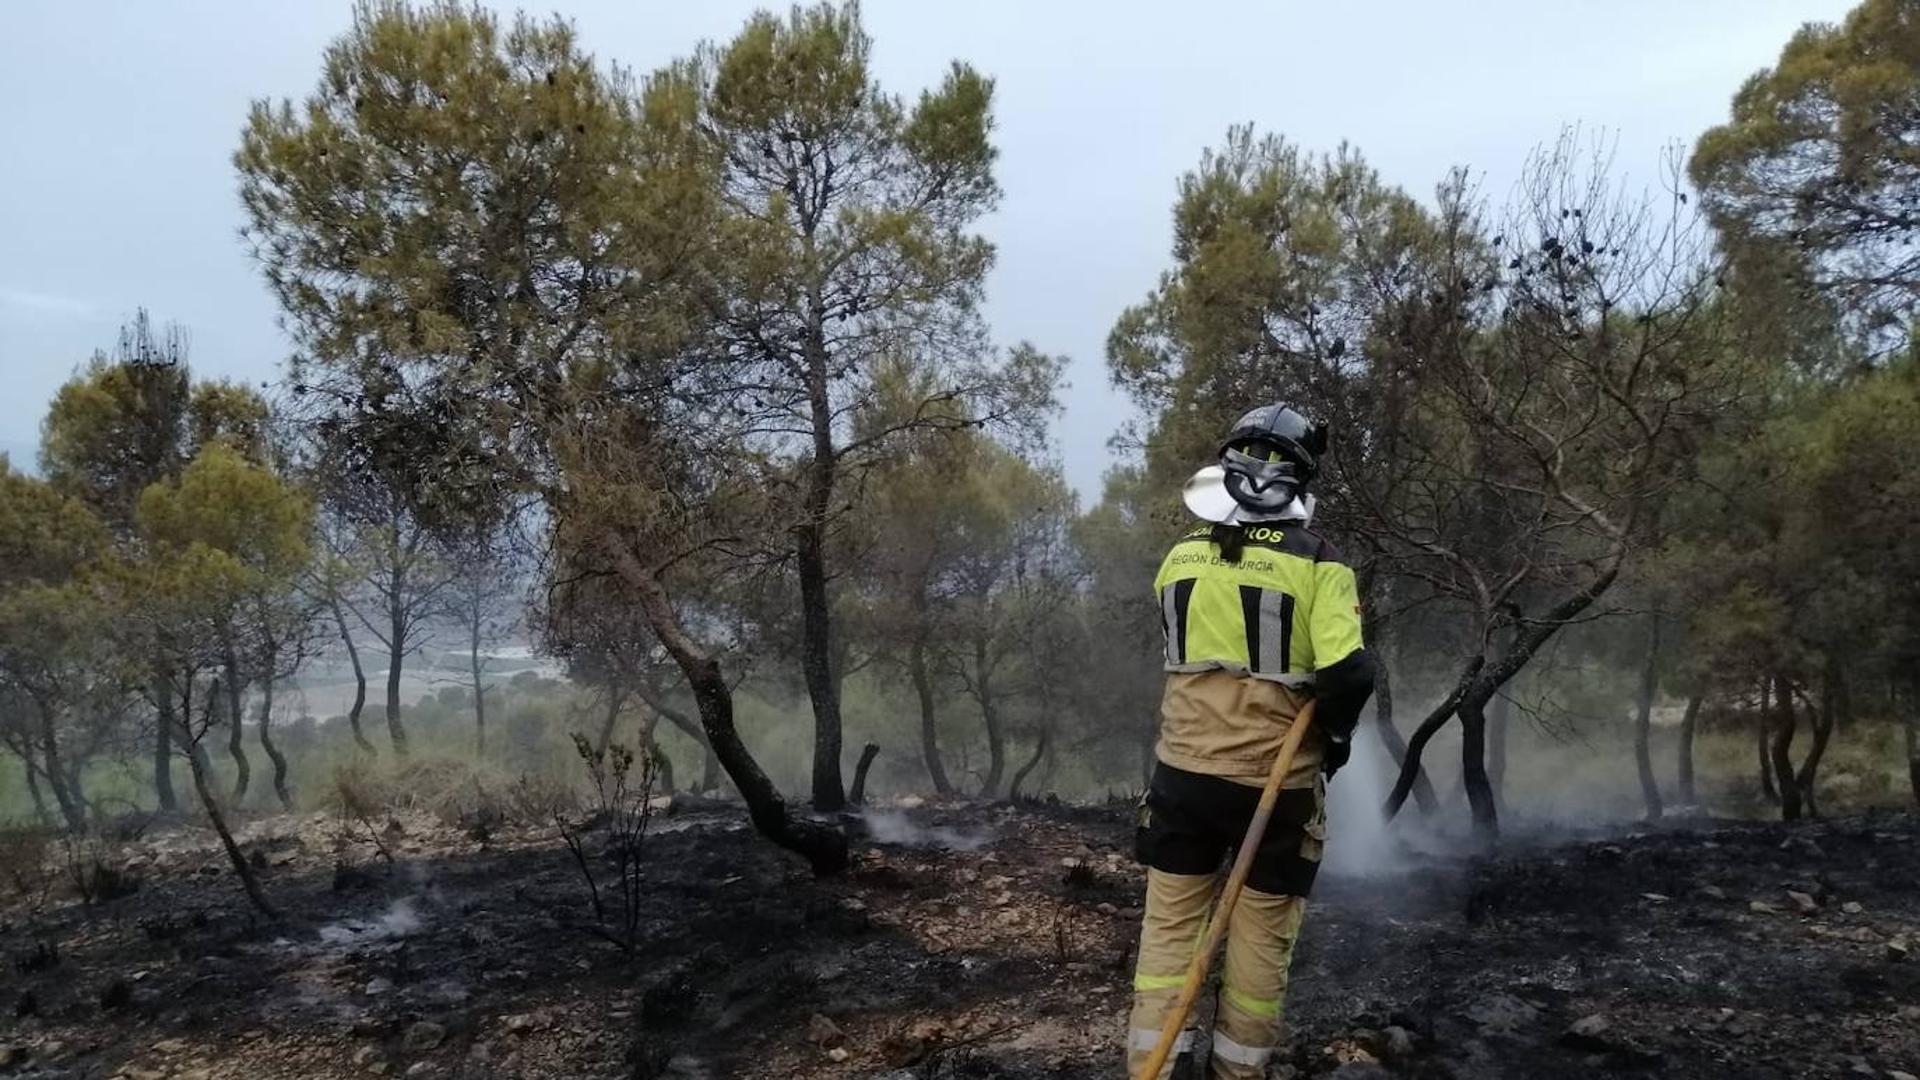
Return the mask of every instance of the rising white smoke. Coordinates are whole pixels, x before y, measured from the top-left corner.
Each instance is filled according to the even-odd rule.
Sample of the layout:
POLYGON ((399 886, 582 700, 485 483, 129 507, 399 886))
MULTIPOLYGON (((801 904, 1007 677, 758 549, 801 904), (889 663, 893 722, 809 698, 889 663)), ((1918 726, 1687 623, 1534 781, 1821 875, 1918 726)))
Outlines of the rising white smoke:
POLYGON ((943 826, 924 827, 914 823, 903 809, 868 809, 861 815, 871 837, 876 843, 914 847, 936 848, 959 851, 974 851, 991 842, 992 834, 985 830, 967 832, 943 826))
POLYGON ((355 945, 410 936, 421 929, 423 921, 416 910, 414 897, 404 897, 394 902, 384 913, 370 919, 346 919, 319 927, 318 934, 322 943, 332 945, 355 945))
POLYGON ((1351 759, 1328 786, 1328 842, 1323 864, 1328 873, 1344 876, 1368 876, 1409 870, 1420 858, 1445 843, 1417 818, 1410 804, 1391 826, 1383 820, 1381 810, 1398 770, 1369 720, 1356 731, 1351 759))

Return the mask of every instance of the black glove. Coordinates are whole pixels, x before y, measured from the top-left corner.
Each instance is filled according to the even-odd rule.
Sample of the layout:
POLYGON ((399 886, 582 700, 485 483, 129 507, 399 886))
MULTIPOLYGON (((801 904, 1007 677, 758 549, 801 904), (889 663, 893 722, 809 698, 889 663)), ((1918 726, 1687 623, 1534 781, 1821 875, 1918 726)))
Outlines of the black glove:
POLYGON ((1351 751, 1351 739, 1335 739, 1330 737, 1324 740, 1323 759, 1323 771, 1330 780, 1338 770, 1349 762, 1351 751))
POLYGON ((1322 734, 1325 748, 1324 771, 1329 778, 1348 761, 1351 751, 1350 741, 1361 710, 1373 692, 1376 675, 1374 662, 1368 651, 1361 647, 1340 661, 1316 671, 1315 693, 1316 709, 1315 724, 1322 734))

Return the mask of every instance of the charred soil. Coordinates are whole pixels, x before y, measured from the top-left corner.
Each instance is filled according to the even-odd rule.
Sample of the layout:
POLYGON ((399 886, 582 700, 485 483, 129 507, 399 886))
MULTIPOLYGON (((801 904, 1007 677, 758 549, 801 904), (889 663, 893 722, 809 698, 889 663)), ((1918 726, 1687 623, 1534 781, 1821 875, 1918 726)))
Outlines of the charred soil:
MULTIPOLYGON (((399 816, 378 842, 345 840, 335 819, 282 817, 249 823, 242 841, 284 917, 272 924, 251 916, 211 835, 183 827, 149 835, 118 856, 141 887, 111 902, 6 912, 0 1075, 143 1080, 284 1077, 1117 1077, 1142 883, 1132 860, 1129 809, 954 804, 885 811, 858 822, 854 869, 825 881, 755 837, 735 808, 703 804, 662 815, 647 842, 639 946, 631 956, 588 933, 585 892, 568 852, 548 830, 498 831, 482 840, 424 817, 399 816)), ((1276 1076, 1544 1077, 1548 1076, 1895 1077, 1920 1066, 1920 822, 1893 817, 1780 825, 1698 822, 1633 833, 1513 840, 1498 858, 1411 858, 1394 873, 1322 880, 1293 971, 1293 1046, 1276 1076)))

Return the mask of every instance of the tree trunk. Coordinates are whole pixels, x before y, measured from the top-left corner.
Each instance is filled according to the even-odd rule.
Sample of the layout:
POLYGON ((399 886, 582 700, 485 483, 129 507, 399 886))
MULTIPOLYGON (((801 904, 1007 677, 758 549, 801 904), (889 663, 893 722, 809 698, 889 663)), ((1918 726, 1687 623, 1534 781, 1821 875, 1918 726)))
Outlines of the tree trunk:
POLYGON ((685 672, 694 691, 704 729, 717 755, 747 804, 751 820, 765 836, 807 858, 817 874, 838 874, 847 866, 847 843, 844 834, 835 829, 791 816, 780 793, 754 760, 735 728, 732 696, 716 659, 696 658, 685 672))
POLYGON ((605 691, 606 695, 605 709, 600 728, 595 740, 596 753, 604 756, 611 742, 628 692, 610 685, 605 691))
POLYGON ((676 789, 674 767, 671 759, 657 741, 656 732, 659 718, 657 713, 644 719, 639 731, 639 736, 642 750, 653 764, 654 774, 654 792, 671 796, 676 789))
POLYGON ((1041 773, 1037 785, 1036 791, 1050 794, 1056 790, 1055 781, 1059 764, 1058 741, 1052 738, 1049 730, 1047 743, 1042 759, 1041 773))
POLYGON ((179 805, 172 781, 172 739, 176 723, 171 691, 165 676, 156 676, 153 685, 157 711, 153 762, 155 791, 159 810, 166 813, 178 812, 179 805))
POLYGON ((284 810, 292 811, 293 805, 288 784, 289 768, 287 760, 272 741, 270 734, 275 683, 274 679, 270 673, 262 682, 262 700, 259 716, 259 735, 261 746, 272 764, 274 790, 284 810))
POLYGON ((1920 667, 1910 668, 1909 675, 1913 697, 1906 709, 1901 709, 1896 701, 1893 708, 1902 719, 1911 793, 1916 804, 1920 806, 1920 667))
POLYGON ((98 819, 98 809, 87 797, 82 777, 85 761, 69 759, 65 760, 67 790, 70 798, 76 808, 84 815, 91 815, 98 819))
POLYGON ((910 647, 908 662, 909 670, 919 703, 922 755, 935 792, 941 796, 952 795, 953 788, 945 771, 938 746, 937 718, 935 698, 925 653, 925 643, 921 634, 917 634, 910 647))
POLYGON ((470 662, 474 713, 476 729, 476 754, 484 759, 486 750, 486 721, 484 703, 483 671, 480 657, 481 635, 481 621, 477 613, 470 626, 470 662))
POLYGON ((21 761, 25 776, 25 783, 31 798, 37 823, 43 827, 52 827, 53 821, 38 782, 37 769, 29 757, 22 756, 21 761))
POLYGON ((1486 768, 1486 706, 1491 696, 1484 688, 1477 687, 1461 700, 1458 710, 1462 724, 1462 784, 1469 802, 1474 832, 1484 839, 1489 839, 1498 833, 1498 811, 1491 783, 1486 768))
POLYGON ((55 708, 44 702, 36 699, 33 704, 39 716, 39 741, 44 773, 58 809, 69 828, 77 831, 85 826, 85 808, 75 798, 67 782, 67 773, 63 766, 58 744, 55 708))
POLYGON ((1688 700, 1680 727, 1678 746, 1678 772, 1677 783, 1680 802, 1686 806, 1697 806, 1697 797, 1695 786, 1694 755, 1693 750, 1698 718, 1703 702, 1702 694, 1693 694, 1688 700))
POLYGON ((243 698, 245 687, 239 677, 237 660, 230 647, 224 660, 225 674, 224 682, 226 713, 229 724, 228 751, 235 764, 235 776, 231 799, 234 806, 239 806, 247 793, 250 783, 250 764, 243 745, 243 698))
MULTIPOLYGON (((812 802, 816 809, 835 812, 846 805, 841 773, 842 729, 837 680, 833 674, 829 594, 825 564, 823 520, 813 520, 797 528, 797 566, 801 589, 802 617, 802 664, 815 722, 812 774, 812 802)), ((824 493, 819 499, 809 498, 809 512, 823 519, 827 511, 824 493)), ((830 466, 815 465, 815 471, 827 470, 830 477, 830 466)))
POLYGON ((397 569, 393 577, 393 589, 389 598, 389 663, 386 685, 386 720, 395 757, 406 757, 409 752, 408 742, 401 716, 401 685, 406 634, 408 629, 402 598, 405 576, 397 569))
POLYGON ((84 828, 86 821, 85 806, 75 795, 69 784, 68 775, 63 770, 50 737, 43 747, 43 751, 48 785, 63 819, 70 830, 78 831, 84 828))
POLYGON ((355 682, 355 695, 348 714, 348 720, 354 741, 360 750, 370 755, 376 753, 375 747, 366 737, 361 726, 361 717, 367 697, 367 683, 360 657, 337 597, 330 597, 331 607, 354 674, 355 682))
MULTIPOLYGON (((1508 771, 1510 727, 1512 707, 1512 700, 1503 681, 1488 700, 1485 710, 1489 721, 1488 772, 1491 791, 1496 810, 1504 816, 1507 807, 1504 801, 1505 781, 1508 771)), ((1515 626, 1508 631, 1505 650, 1501 655, 1502 659, 1514 649, 1519 639, 1519 627, 1515 626)), ((1499 670, 1501 666, 1497 661, 1494 669, 1499 670)))
POLYGON ((635 691, 647 707, 665 719, 701 747, 704 755, 700 791, 717 791, 720 787, 723 773, 720 762, 701 724, 670 705, 662 698, 646 689, 643 685, 635 691))
POLYGON ((1844 693, 1842 686, 1844 678, 1843 670, 1836 657, 1829 657, 1823 682, 1822 699, 1818 708, 1808 708, 1812 727, 1812 741, 1807 755, 1796 774, 1795 786, 1804 802, 1807 815, 1816 818, 1820 816, 1815 791, 1816 776, 1836 723, 1839 702, 1844 693))
POLYGON ((648 752, 654 756, 657 778, 657 789, 660 794, 671 795, 677 790, 673 762, 670 756, 649 736, 648 743, 648 752))
POLYGON ((1768 735, 1773 716, 1771 702, 1772 683, 1764 676, 1761 681, 1759 704, 1759 718, 1756 728, 1756 741, 1759 765, 1759 774, 1763 796, 1767 801, 1777 803, 1780 797, 1774 778, 1774 773, 1768 746, 1768 735))
POLYGON ((818 875, 842 873, 848 865, 848 839, 839 829, 791 816, 783 798, 742 741, 735 725, 732 694, 718 661, 696 642, 680 621, 663 584, 616 539, 609 545, 625 579, 635 590, 651 627, 682 671, 693 692, 706 738, 747 804, 751 822, 768 839, 805 857, 818 875))
POLYGON ((262 914, 269 918, 277 918, 277 913, 265 895, 253 870, 234 839, 211 788, 202 755, 189 754, 190 773, 203 808, 235 870, 249 899, 262 914))
POLYGON ((1905 746, 1909 772, 1910 789, 1916 804, 1920 806, 1920 715, 1909 711, 1904 720, 1905 746))
POLYGON ((1010 802, 1018 802, 1021 797, 1021 790, 1026 779, 1047 755, 1050 749, 1052 732, 1050 719, 1045 713, 1045 707, 1043 703, 1043 714, 1037 740, 1031 756, 1015 773, 1010 783, 1008 797, 1010 802))
MULTIPOLYGON (((836 414, 830 388, 833 360, 826 339, 826 301, 816 282, 809 286, 802 356, 812 447, 805 479, 804 516, 796 531, 796 554, 802 606, 802 662, 815 720, 812 801, 818 811, 837 811, 846 804, 841 770, 842 722, 838 686, 832 667, 831 615, 825 545, 835 486, 838 459, 833 437, 836 414)), ((803 224, 806 248, 811 252, 818 221, 810 219, 803 224)))
POLYGON ((1663 816, 1664 809, 1651 758, 1652 710, 1657 689, 1660 659, 1660 616, 1656 613, 1648 615, 1648 630, 1638 691, 1634 743, 1635 762, 1647 818, 1654 821, 1663 816))
POLYGON ((1796 720, 1793 707, 1791 682, 1785 674, 1775 674, 1774 679, 1774 710, 1770 746, 1772 772, 1778 789, 1782 821, 1796 821, 1802 816, 1802 800, 1789 754, 1796 720))
MULTIPOLYGON (((1403 767, 1407 756, 1407 744, 1394 722, 1391 668, 1393 640, 1388 629, 1383 626, 1378 634, 1382 660, 1377 668, 1374 702, 1376 730, 1396 769, 1403 767)), ((1412 794, 1419 812, 1424 816, 1432 813, 1437 807, 1437 800, 1429 779, 1421 769, 1416 769, 1413 782, 1412 794)))
POLYGON ((1021 790, 1026 779, 1050 752, 1054 714, 1050 683, 1043 678, 1039 683, 1039 713, 1037 721, 1037 738, 1032 755, 1015 773, 1009 786, 1008 801, 1016 803, 1021 799, 1021 790))
POLYGON ((855 767, 852 784, 849 794, 849 802, 856 806, 864 805, 866 784, 870 768, 880 751, 879 745, 874 743, 866 743, 855 767))
MULTIPOLYGON (((213 773, 202 739, 194 737, 187 726, 193 714, 194 671, 186 671, 183 683, 182 699, 175 717, 176 727, 171 739, 175 746, 184 746, 191 763, 210 779, 213 773)), ((217 678, 210 688, 207 707, 211 709, 220 688, 217 678)))
POLYGON ((1490 792, 1495 805, 1503 816, 1506 811, 1504 796, 1504 784, 1508 769, 1508 747, 1512 704, 1510 696, 1503 690, 1494 693, 1485 705, 1488 718, 1488 773, 1490 792))
POLYGON ((1481 694, 1481 705, 1522 669, 1548 640, 1569 620, 1586 610, 1609 589, 1617 578, 1624 555, 1622 549, 1608 567, 1535 620, 1528 623, 1524 632, 1516 632, 1509 646, 1498 662, 1489 666, 1484 654, 1469 658, 1449 697, 1441 702, 1418 727, 1408 745, 1407 757, 1386 803, 1384 815, 1390 820, 1402 808, 1419 770, 1421 756, 1427 743, 1459 708, 1468 689, 1474 686, 1481 694))
POLYGON ((1455 714, 1467 689, 1473 682, 1484 663, 1483 658, 1474 658, 1463 672, 1452 691, 1418 725, 1408 743, 1405 758, 1383 808, 1383 817, 1390 821, 1400 811, 1422 772, 1420 760, 1426 746, 1455 714))
POLYGON ((994 798, 997 794, 1004 776, 1006 753, 1005 736, 989 670, 989 643, 983 633, 975 639, 974 650, 976 678, 976 696, 981 709, 989 753, 989 765, 982 792, 985 797, 994 798))

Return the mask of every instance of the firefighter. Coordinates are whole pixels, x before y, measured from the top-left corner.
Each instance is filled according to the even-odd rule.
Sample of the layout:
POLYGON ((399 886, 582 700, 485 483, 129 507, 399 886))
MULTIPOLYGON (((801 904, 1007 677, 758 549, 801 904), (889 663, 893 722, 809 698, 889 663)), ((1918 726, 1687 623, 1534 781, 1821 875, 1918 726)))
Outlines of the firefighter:
MULTIPOLYGON (((1224 860, 1245 833, 1266 779, 1294 717, 1309 699, 1317 701, 1313 726, 1288 776, 1231 920, 1210 1045, 1211 1076, 1228 1080, 1260 1077, 1281 1043, 1289 963, 1325 843, 1325 783, 1348 758, 1350 737, 1375 680, 1373 662, 1363 647, 1355 577, 1336 549, 1308 527, 1315 506, 1310 486, 1327 448, 1327 430, 1280 403, 1247 412, 1222 440, 1218 464, 1202 469, 1187 485, 1186 504, 1205 524, 1184 536, 1166 555, 1156 580, 1164 634, 1166 675, 1154 771, 1142 807, 1135 847, 1149 875, 1128 1036, 1130 1077, 1141 1075, 1202 938, 1224 860)), ((1173 1064, 1196 1057, 1196 1032, 1187 1030, 1173 1064)))

